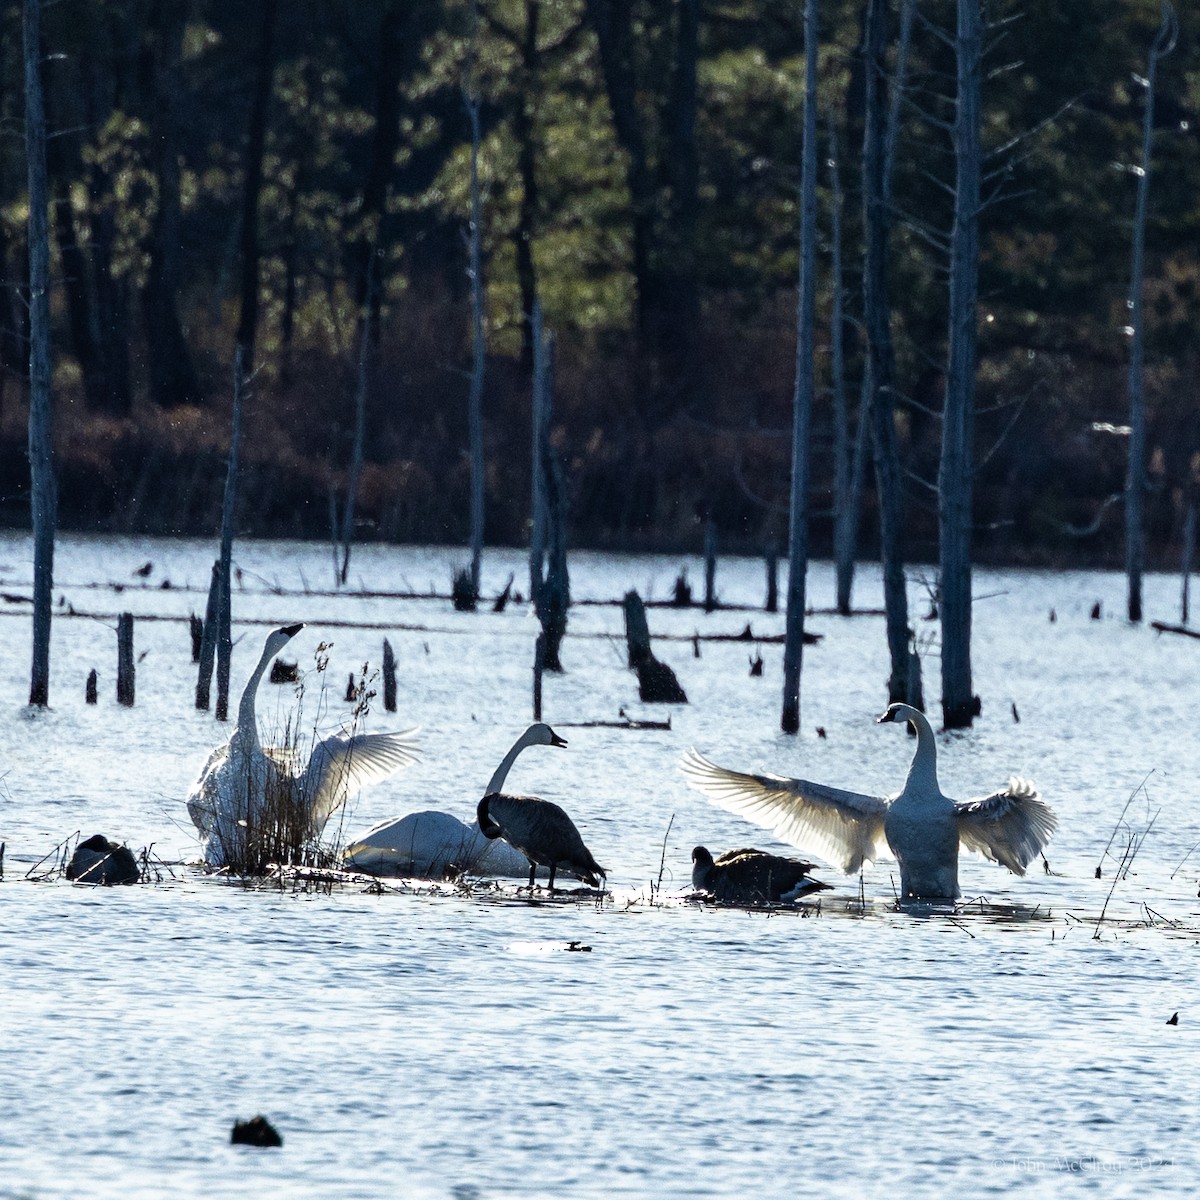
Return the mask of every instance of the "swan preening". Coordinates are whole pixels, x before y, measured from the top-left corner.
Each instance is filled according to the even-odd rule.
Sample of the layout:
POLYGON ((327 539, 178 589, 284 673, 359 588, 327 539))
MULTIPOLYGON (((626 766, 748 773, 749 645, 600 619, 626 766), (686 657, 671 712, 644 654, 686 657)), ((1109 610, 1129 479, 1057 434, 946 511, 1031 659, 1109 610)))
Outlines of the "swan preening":
POLYGON ((907 704, 891 704, 878 722, 909 721, 917 731, 917 747, 903 789, 891 796, 866 795, 800 779, 738 772, 717 766, 692 749, 684 758, 681 767, 690 784, 716 803, 767 828, 803 852, 816 855, 851 873, 889 849, 898 861, 901 877, 901 892, 904 899, 951 899, 959 896, 957 868, 960 843, 1023 876, 1026 866, 1041 853, 1057 827, 1057 819, 1031 783, 1014 777, 1004 789, 979 799, 957 802, 943 795, 937 780, 936 741, 926 715, 907 704))
MULTIPOLYGON (((429 810, 383 821, 352 841, 343 853, 344 866, 375 873, 441 878, 450 870, 463 873, 523 877, 529 868, 526 856, 505 843, 487 838, 475 820, 470 825, 445 812, 429 810)), ((501 790, 518 756, 531 746, 565 747, 567 743, 547 724, 537 721, 525 730, 505 754, 484 789, 484 795, 501 790)))
POLYGON ((809 876, 814 864, 747 848, 726 851, 715 859, 705 846, 696 846, 692 852, 692 885, 695 890, 709 892, 717 901, 748 904, 766 901, 794 900, 816 891, 827 890, 832 886, 809 876))
POLYGON ((289 806, 302 828, 298 832, 307 838, 318 835, 331 814, 358 788, 384 778, 416 761, 414 730, 390 733, 335 733, 315 742, 304 761, 295 750, 263 747, 258 733, 255 708, 258 686, 271 661, 304 626, 300 623, 277 628, 267 636, 261 658, 249 677, 240 700, 237 723, 228 741, 211 753, 187 799, 188 814, 206 841, 205 861, 214 866, 243 863, 260 826, 271 817, 267 810, 277 801, 289 806))

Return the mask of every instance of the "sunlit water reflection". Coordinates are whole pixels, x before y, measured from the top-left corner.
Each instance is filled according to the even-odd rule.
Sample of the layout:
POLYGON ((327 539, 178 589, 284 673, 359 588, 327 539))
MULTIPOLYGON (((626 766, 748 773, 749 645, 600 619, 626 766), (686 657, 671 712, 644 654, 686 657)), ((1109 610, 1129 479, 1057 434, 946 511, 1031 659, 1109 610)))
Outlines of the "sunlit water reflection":
MULTIPOLYGON (((1098 573, 979 572, 973 657, 985 715, 972 731, 939 737, 943 788, 965 799, 1020 773, 1035 778, 1062 821, 1043 869, 1020 880, 970 854, 962 860, 963 905, 894 910, 891 863, 870 865, 862 881, 821 870, 835 888, 810 915, 719 910, 686 902, 692 845, 785 847, 685 788, 676 762, 690 744, 730 766, 760 766, 881 793, 900 785, 913 746, 896 725, 874 726, 887 670, 881 617, 810 617, 823 642, 805 652, 800 737, 777 734, 782 647, 764 643, 765 676, 749 677, 750 643, 689 643, 692 633, 780 632, 782 618, 755 611, 650 610, 657 654, 675 667, 692 703, 671 710, 672 729, 634 732, 574 724, 645 714, 625 662, 620 608, 573 607, 562 678, 546 679, 545 713, 571 747, 527 751, 510 782, 564 804, 611 875, 612 897, 531 904, 506 893, 347 886, 244 890, 177 865, 155 885, 102 891, 23 876, 64 837, 100 831, 173 863, 199 854, 181 800, 222 728, 193 709, 187 614, 202 611, 213 547, 203 543, 65 539, 58 554, 50 711, 28 712, 29 608, 4 602, 0 839, 7 845, 0 899, 0 1197, 218 1195, 466 1197, 824 1195, 1192 1195, 1195 1172, 1200 850, 1194 711, 1200 644, 1121 622, 1122 579, 1098 573), (115 613, 136 613, 137 706, 114 704, 115 613), (1144 782, 1111 846, 1117 857, 1162 809, 1126 880, 1093 876, 1127 799, 1144 782), (232 1120, 262 1111, 281 1129, 282 1151, 229 1146, 232 1120), (84 705, 83 682, 96 667, 102 703, 84 705)), ((344 683, 391 640, 400 668, 400 712, 371 711, 369 729, 421 725, 422 763, 359 796, 343 819, 343 836, 403 812, 438 806, 468 820, 483 783, 529 716, 534 621, 524 608, 456 615, 447 602, 361 594, 448 589, 453 550, 356 548, 350 594, 333 597, 327 547, 240 543, 242 586, 235 596, 234 698, 271 625, 310 622, 291 649, 305 672, 303 718, 332 729, 346 714, 344 683), (324 677, 311 666, 319 642, 334 643, 324 677)), ((573 556, 574 598, 615 599, 630 587, 663 600, 684 559, 573 556)), ((758 606, 764 593, 761 563, 722 561, 717 587, 727 603, 758 606)), ((0 539, 0 592, 27 595, 31 553, 25 539, 0 539)), ((298 704, 293 688, 263 688, 260 724, 281 729, 298 704)), ((525 573, 521 555, 488 555, 485 592, 525 573)), ((1149 614, 1175 620, 1176 581, 1150 578, 1149 614)), ((810 573, 810 602, 831 604, 832 573, 820 563, 810 573)), ((878 571, 863 569, 856 602, 879 605, 878 571)), ((927 695, 938 694, 936 648, 925 658, 927 695)))

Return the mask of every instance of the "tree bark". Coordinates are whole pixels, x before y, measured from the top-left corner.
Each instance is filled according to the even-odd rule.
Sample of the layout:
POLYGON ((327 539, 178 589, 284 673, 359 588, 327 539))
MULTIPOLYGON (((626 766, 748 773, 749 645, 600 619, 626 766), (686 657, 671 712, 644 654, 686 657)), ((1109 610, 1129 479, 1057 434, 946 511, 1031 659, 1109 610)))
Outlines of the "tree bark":
POLYGON ((253 375, 259 310, 259 276, 260 250, 258 209, 263 177, 263 168, 270 101, 275 64, 275 27, 278 0, 263 0, 260 16, 260 35, 256 63, 255 82, 247 135, 243 176, 240 261, 241 269, 239 324, 236 337, 242 352, 243 367, 247 376, 253 375))
POLYGON ((1129 298, 1131 345, 1128 379, 1130 429, 1125 497, 1127 598, 1127 616, 1132 623, 1143 619, 1142 577, 1144 566, 1144 497, 1147 484, 1145 410, 1143 387, 1144 347, 1143 310, 1144 240, 1152 156, 1153 117, 1156 73, 1159 59, 1170 53, 1174 46, 1178 27, 1174 10, 1167 0, 1162 0, 1162 20, 1149 54, 1145 86, 1146 93, 1142 133, 1142 160, 1138 182, 1133 234, 1131 279, 1129 298))
POLYGON ((785 626, 783 702, 780 727, 784 733, 796 734, 800 720, 800 684, 802 663, 808 542, 808 489, 810 428, 814 386, 813 338, 815 327, 816 201, 817 150, 816 115, 817 77, 817 0, 806 0, 804 11, 805 72, 801 190, 800 269, 797 326, 796 376, 793 403, 791 485, 789 509, 789 555, 785 626))
POLYGON ((179 137, 182 45, 187 15, 186 6, 163 2, 155 8, 159 51, 154 67, 154 82, 146 116, 155 135, 151 153, 157 182, 157 205, 152 221, 147 279, 142 298, 146 332, 150 395, 160 407, 202 403, 201 389, 180 319, 177 299, 180 271, 181 178, 179 137))
POLYGON ((957 75, 956 115, 953 135, 956 167, 954 223, 951 236, 949 357, 943 418, 943 436, 938 485, 942 647, 941 660, 943 722, 946 728, 969 728, 979 708, 973 693, 971 665, 971 543, 973 508, 973 456, 979 239, 978 233, 981 174, 980 114, 983 29, 978 0, 958 0, 956 45, 957 75))
POLYGON ((902 542, 903 520, 903 493, 894 419, 894 361, 890 330, 887 257, 891 222, 886 165, 886 109, 884 92, 887 0, 868 0, 864 51, 865 105, 863 157, 864 251, 864 316, 867 333, 871 426, 880 526, 880 549, 886 614, 886 628, 891 667, 888 683, 888 702, 907 701, 911 691, 909 679, 909 624, 902 542))
POLYGON ((29 203, 28 230, 29 252, 30 391, 28 449, 31 477, 31 506, 34 558, 32 650, 30 705, 45 707, 49 704, 50 653, 53 573, 57 501, 54 470, 51 389, 52 363, 50 332, 50 270, 45 112, 41 72, 41 0, 25 0, 23 30, 25 106, 25 138, 29 203))
POLYGON ((480 118, 480 101, 476 91, 475 66, 477 9, 473 6, 471 56, 464 88, 464 98, 471 128, 470 185, 469 271, 471 289, 471 324, 472 364, 468 401, 468 429, 470 460, 470 581, 476 599, 480 593, 481 571, 485 518, 483 421, 482 408, 485 366, 484 291, 482 272, 482 202, 478 166, 481 137, 480 118))

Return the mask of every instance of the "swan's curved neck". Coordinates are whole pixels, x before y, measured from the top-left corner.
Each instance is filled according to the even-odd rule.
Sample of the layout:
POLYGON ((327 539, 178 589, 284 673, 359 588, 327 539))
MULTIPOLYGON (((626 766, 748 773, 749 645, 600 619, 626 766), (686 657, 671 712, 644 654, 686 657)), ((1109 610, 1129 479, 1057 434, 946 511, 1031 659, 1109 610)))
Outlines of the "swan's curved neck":
POLYGON ((917 733, 917 747, 911 763, 906 782, 906 791, 913 787, 940 793, 937 775, 937 750, 934 732, 925 714, 914 708, 906 706, 902 716, 912 723, 917 733))
POLYGON ((499 792, 502 788, 511 769, 516 759, 524 748, 528 745, 528 730, 513 745, 506 754, 494 772, 485 790, 484 795, 499 792))
POLYGON ((256 696, 261 679, 274 655, 274 651, 269 648, 264 648, 264 652, 246 684, 239 704, 237 728, 234 737, 244 749, 259 748, 256 720, 256 696))

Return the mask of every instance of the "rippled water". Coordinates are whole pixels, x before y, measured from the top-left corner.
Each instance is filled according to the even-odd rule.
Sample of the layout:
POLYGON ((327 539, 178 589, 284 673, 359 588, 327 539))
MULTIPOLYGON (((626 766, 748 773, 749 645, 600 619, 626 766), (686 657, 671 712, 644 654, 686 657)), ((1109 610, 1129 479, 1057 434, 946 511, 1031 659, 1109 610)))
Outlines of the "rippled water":
MULTIPOLYGON (((1043 871, 1021 879, 965 854, 961 908, 894 912, 891 863, 870 865, 862 882, 825 869, 835 888, 815 915, 717 910, 685 903, 693 844, 783 846, 687 789, 675 765, 689 744, 732 766, 764 766, 870 792, 899 786, 913 746, 896 725, 874 726, 887 669, 881 617, 810 617, 823 642, 805 652, 800 737, 777 735, 782 647, 763 644, 764 677, 749 677, 747 644, 706 642, 693 658, 692 633, 779 632, 782 618, 749 611, 650 610, 657 653, 674 666, 693 703, 671 710, 672 730, 632 732, 573 724, 645 712, 626 667, 619 607, 573 607, 561 678, 546 679, 545 713, 571 747, 527 751, 510 784, 562 802, 611 876, 612 898, 529 905, 506 892, 463 897, 444 890, 247 890, 176 865, 154 886, 105 890, 24 878, 64 837, 100 831, 172 863, 198 856, 182 797, 222 728, 193 709, 187 613, 202 610, 213 546, 196 542, 65 539, 58 552, 50 711, 28 711, 29 607, 0 601, 0 839, 7 844, 0 901, 0 1197, 217 1195, 462 1197, 942 1194, 1192 1195, 1195 1175, 1200 849, 1195 707, 1200 644, 1120 621, 1123 579, 1098 573, 979 572, 974 660, 985 715, 972 731, 939 737, 943 788, 962 797, 990 791, 1013 773, 1034 777, 1063 822, 1043 871), (115 613, 136 613, 137 706, 115 705, 115 613), (1093 875, 1127 800, 1145 781, 1112 845, 1117 855, 1161 810, 1126 879, 1093 875), (282 1151, 229 1146, 232 1120, 264 1112, 284 1136, 282 1151), (84 677, 99 670, 101 704, 84 705, 84 677), (665 897, 650 903, 662 863, 665 897)), ((354 801, 343 834, 404 811, 440 807, 466 818, 498 759, 529 718, 534 621, 521 606, 465 617, 440 600, 394 600, 364 593, 448 588, 454 550, 356 548, 349 593, 332 596, 329 550, 313 545, 242 543, 236 549, 234 701, 271 625, 310 622, 292 647, 306 673, 303 716, 333 728, 346 713, 345 678, 392 641, 400 668, 400 712, 369 714, 369 729, 421 725, 423 762, 354 801), (312 666, 319 642, 333 642, 325 675, 312 666)), ((682 559, 575 555, 571 564, 575 599, 617 599, 628 587, 665 599, 682 559)), ((759 605, 765 590, 761 563, 722 561, 717 586, 727 604, 759 605)), ((0 593, 28 593, 31 551, 24 538, 0 538, 0 593)), ((280 729, 297 704, 293 688, 263 688, 259 723, 280 729)), ((485 559, 485 592, 526 574, 520 554, 485 559)), ((1176 619, 1177 581, 1150 578, 1149 616, 1176 619)), ((810 572, 810 602, 832 603, 832 573, 820 563, 810 572)), ((855 601, 879 604, 877 572, 864 569, 855 601)), ((937 696, 936 646, 928 646, 926 691, 937 696)), ((921 582, 912 583, 915 613, 928 606, 921 582)))

